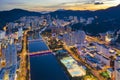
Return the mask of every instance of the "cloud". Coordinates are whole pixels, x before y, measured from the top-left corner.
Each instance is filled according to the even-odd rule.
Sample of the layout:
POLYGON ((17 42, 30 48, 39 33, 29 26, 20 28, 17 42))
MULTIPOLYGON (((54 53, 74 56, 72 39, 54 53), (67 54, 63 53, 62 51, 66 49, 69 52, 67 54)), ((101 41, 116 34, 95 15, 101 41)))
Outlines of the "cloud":
POLYGON ((63 9, 70 10, 68 9, 73 10, 91 10, 104 9, 110 7, 103 4, 103 5, 86 4, 76 3, 65 3, 63 4, 64 3, 50 6, 38 6, 40 5, 32 7, 30 9, 38 11, 53 11, 59 9, 63 9))
POLYGON ((10 1, 12 2, 8 1, 10 2, 6 2, 6 5, 17 6, 25 6, 26 4, 26 2, 17 2, 19 1, 14 2, 10 1))
POLYGON ((54 0, 56 1, 52 0, 42 0, 44 1, 40 0, 23 0, 25 1, 21 0, 2 0, 2 3, 0 3, 0 7, 2 6, 3 9, 0 10, 4 10, 5 8, 9 9, 12 8, 17 8, 15 7, 20 8, 31 10, 38 11, 51 11, 59 9, 65 9, 80 10, 91 10, 104 9, 109 7, 114 6, 120 2, 120 0, 54 0), (100 4, 99 2, 103 2, 105 4, 100 4), (100 1, 97 3, 95 3, 95 1, 100 1))
POLYGON ((41 7, 48 8, 52 8, 57 7, 55 8, 60 7, 64 7, 73 6, 77 6, 89 4, 95 4, 96 5, 103 4, 103 2, 96 2, 96 0, 81 0, 77 1, 67 2, 65 2, 58 4, 53 5, 43 6, 41 7))
POLYGON ((75 6, 84 4, 88 4, 89 3, 84 0, 80 0, 82 1, 76 1, 70 2, 66 2, 54 5, 42 6, 40 7, 48 8, 52 8, 57 7, 55 8, 62 7, 75 6))

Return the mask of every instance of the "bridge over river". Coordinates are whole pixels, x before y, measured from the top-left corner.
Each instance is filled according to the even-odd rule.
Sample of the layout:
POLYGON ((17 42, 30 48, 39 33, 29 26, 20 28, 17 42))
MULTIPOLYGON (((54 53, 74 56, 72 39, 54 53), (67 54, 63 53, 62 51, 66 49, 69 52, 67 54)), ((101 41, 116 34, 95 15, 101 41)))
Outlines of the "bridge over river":
POLYGON ((33 39, 29 38, 28 41, 28 50, 30 57, 30 68, 31 76, 31 80, 69 80, 68 76, 66 75, 60 65, 60 63, 59 65, 55 57, 52 53, 52 52, 46 44, 44 40, 43 40, 41 36, 39 36, 41 37, 37 39, 33 39))

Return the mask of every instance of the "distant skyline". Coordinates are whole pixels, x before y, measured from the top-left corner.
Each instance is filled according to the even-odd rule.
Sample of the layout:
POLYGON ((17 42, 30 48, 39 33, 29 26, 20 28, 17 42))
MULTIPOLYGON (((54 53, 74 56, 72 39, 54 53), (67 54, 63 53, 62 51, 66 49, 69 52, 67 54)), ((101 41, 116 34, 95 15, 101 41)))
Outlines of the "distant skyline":
POLYGON ((10 10, 16 8, 24 9, 34 11, 53 11, 59 9, 65 9, 69 10, 67 9, 76 10, 95 10, 108 8, 114 6, 118 6, 116 5, 120 4, 120 0, 73 0, 75 1, 71 0, 1 0, 0 3, 0 11, 6 10, 10 10))

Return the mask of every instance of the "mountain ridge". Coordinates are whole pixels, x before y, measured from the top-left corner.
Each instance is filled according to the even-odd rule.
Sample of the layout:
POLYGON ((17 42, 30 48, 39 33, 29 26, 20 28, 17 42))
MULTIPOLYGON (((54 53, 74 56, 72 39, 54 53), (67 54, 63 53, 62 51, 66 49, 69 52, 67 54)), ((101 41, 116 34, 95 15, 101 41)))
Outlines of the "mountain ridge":
POLYGON ((2 27, 5 26, 6 23, 11 22, 12 22, 19 19, 20 17, 27 16, 39 16, 42 14, 38 12, 34 12, 21 9, 13 9, 9 11, 1 11, 0 14, 0 29, 4 28, 2 27))
POLYGON ((109 19, 113 19, 115 18, 116 20, 120 18, 119 13, 120 15, 120 5, 112 7, 111 7, 107 9, 103 9, 94 11, 86 10, 66 10, 60 9, 53 12, 43 14, 39 12, 25 10, 23 9, 17 9, 17 8, 7 11, 0 11, 0 29, 2 29, 5 24, 9 22, 12 22, 20 18, 20 17, 27 16, 38 16, 45 15, 49 14, 54 17, 57 15, 60 19, 65 17, 67 16, 71 16, 86 17, 84 18, 89 17, 99 16, 98 17, 99 19, 97 20, 101 22, 101 21, 109 19))

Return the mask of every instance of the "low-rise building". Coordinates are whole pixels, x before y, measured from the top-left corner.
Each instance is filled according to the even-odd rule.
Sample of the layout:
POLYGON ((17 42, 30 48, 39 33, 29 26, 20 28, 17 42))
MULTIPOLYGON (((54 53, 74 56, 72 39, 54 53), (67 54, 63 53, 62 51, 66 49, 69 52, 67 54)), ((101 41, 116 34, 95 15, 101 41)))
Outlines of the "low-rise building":
POLYGON ((0 31, 0 40, 5 38, 5 36, 6 32, 4 31, 0 31))
POLYGON ((120 68, 118 69, 116 69, 115 73, 116 77, 115 75, 115 80, 120 80, 120 68))

